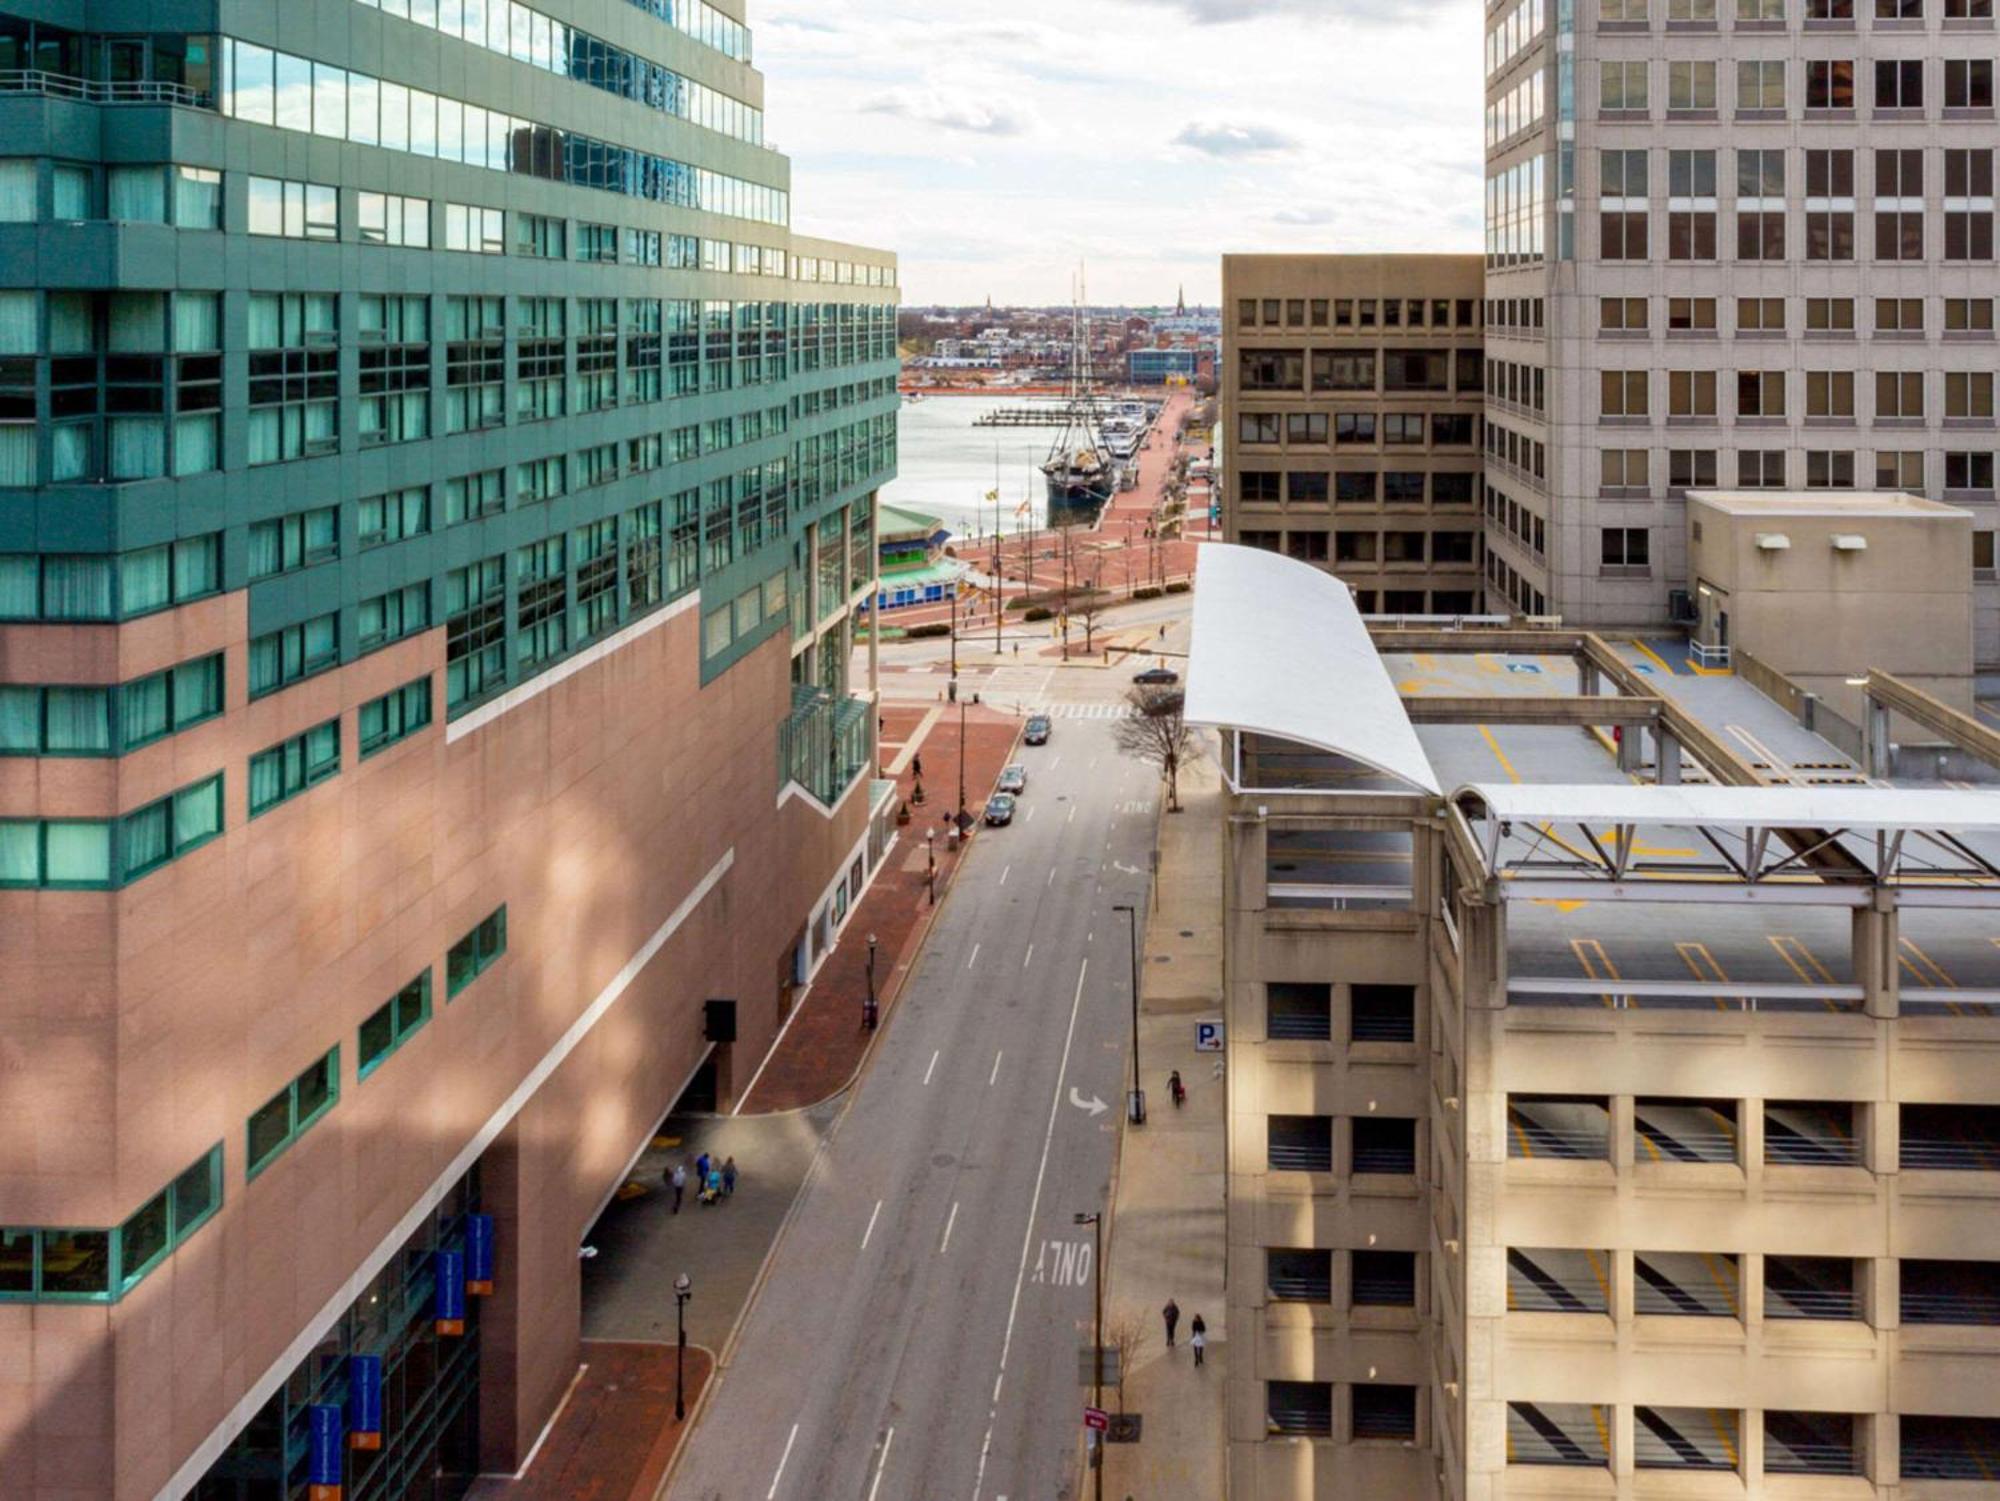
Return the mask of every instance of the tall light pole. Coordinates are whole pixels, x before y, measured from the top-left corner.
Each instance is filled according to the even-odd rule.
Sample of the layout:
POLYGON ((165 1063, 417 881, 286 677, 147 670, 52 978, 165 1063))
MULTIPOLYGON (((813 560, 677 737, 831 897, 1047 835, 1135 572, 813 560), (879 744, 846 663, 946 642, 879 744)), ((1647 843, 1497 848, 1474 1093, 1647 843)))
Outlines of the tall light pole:
POLYGON ((875 970, 878 939, 872 931, 867 937, 867 950, 866 971, 867 991, 864 1009, 863 1024, 865 1029, 873 1030, 877 1020, 877 1002, 875 986, 875 970))
POLYGON ((1115 904, 1113 910, 1127 914, 1131 958, 1132 1084, 1128 1105, 1128 1118, 1134 1124, 1144 1124, 1146 1119, 1145 1098, 1141 1082, 1139 1042, 1139 971, 1136 935, 1136 907, 1132 904, 1115 904))
MULTIPOLYGON (((1095 1213, 1075 1212, 1074 1221, 1078 1226, 1089 1225, 1093 1228, 1093 1266, 1095 1310, 1093 1344, 1093 1407, 1102 1412, 1104 1374, 1102 1252, 1102 1211, 1095 1213)), ((1096 1451, 1094 1490, 1095 1501, 1103 1501, 1103 1440, 1093 1429, 1092 1444, 1096 1451)))
POLYGON ((673 1285, 676 1301, 677 1323, 677 1360, 675 1416, 677 1422, 685 1421, 684 1384, 684 1366, 687 1341, 684 1319, 684 1308, 691 1295, 691 1279, 687 1273, 683 1272, 677 1276, 673 1285))
POLYGON ((926 846, 928 905, 935 907, 935 862, 934 829, 927 829, 925 834, 926 846))
POLYGON ((958 812, 957 825, 960 837, 963 840, 966 824, 966 703, 961 695, 958 701, 960 713, 958 812))

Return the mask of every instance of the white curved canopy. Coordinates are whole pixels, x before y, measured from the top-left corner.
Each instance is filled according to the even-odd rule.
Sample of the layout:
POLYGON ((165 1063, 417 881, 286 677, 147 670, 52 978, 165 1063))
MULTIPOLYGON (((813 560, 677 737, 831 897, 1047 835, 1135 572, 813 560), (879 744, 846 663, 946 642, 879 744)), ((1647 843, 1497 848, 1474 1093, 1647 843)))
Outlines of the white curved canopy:
POLYGON ((1269 551, 1209 542, 1198 550, 1192 638, 1184 713, 1188 723, 1261 733, 1349 758, 1426 793, 1439 793, 1438 781, 1345 583, 1318 568, 1269 551))

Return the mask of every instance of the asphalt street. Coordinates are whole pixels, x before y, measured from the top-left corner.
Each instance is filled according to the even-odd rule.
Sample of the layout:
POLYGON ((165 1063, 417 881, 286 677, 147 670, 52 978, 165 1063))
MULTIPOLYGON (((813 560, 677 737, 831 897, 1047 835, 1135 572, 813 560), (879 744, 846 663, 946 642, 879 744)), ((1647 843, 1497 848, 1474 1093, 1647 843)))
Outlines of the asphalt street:
MULTIPOLYGON (((1050 745, 1018 752, 1030 779, 1014 825, 980 833, 863 1080, 824 1148, 672 1482, 674 1501, 1045 1501, 1078 1494, 1079 1350, 1087 1345, 1092 1293, 1091 1231, 1073 1218, 1104 1207, 1129 1063, 1131 967, 1127 920, 1114 903, 1145 904, 1158 784, 1150 769, 1115 753, 1107 720, 1058 718, 1050 745)), ((1054 697, 1115 699, 1130 675, 1099 670, 1054 697)))

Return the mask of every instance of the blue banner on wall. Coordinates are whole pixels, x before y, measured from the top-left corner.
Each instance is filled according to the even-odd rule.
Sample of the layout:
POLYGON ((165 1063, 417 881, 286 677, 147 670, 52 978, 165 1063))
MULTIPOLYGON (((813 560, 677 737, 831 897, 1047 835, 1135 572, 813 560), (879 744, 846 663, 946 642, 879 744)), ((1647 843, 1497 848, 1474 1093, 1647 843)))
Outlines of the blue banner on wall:
POLYGON ((483 1296, 492 1294, 495 1275, 495 1230, 493 1218, 490 1214, 476 1213, 467 1216, 467 1290, 473 1294, 483 1296))
POLYGON ((435 1258, 435 1312, 437 1332, 441 1335, 463 1335, 466 1304, 464 1253, 459 1251, 440 1251, 435 1258))
POLYGON ((309 1409, 309 1484, 315 1487, 315 1494, 328 1487, 335 1488, 336 1495, 343 1479, 343 1444, 344 1430, 342 1409, 336 1404, 314 1404, 309 1409))
POLYGON ((357 1355, 349 1358, 349 1382, 348 1415, 351 1447, 364 1450, 380 1449, 382 1441, 382 1358, 378 1355, 357 1355))

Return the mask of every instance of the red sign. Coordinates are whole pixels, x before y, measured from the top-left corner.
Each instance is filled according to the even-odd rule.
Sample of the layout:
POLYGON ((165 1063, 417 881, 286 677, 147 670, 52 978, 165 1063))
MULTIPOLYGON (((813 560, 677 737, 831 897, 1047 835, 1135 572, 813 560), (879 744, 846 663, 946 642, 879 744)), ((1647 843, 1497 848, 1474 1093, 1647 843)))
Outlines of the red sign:
POLYGON ((1109 1414, 1101 1409, 1086 1407, 1083 1412, 1084 1428, 1101 1432, 1109 1431, 1109 1414))

